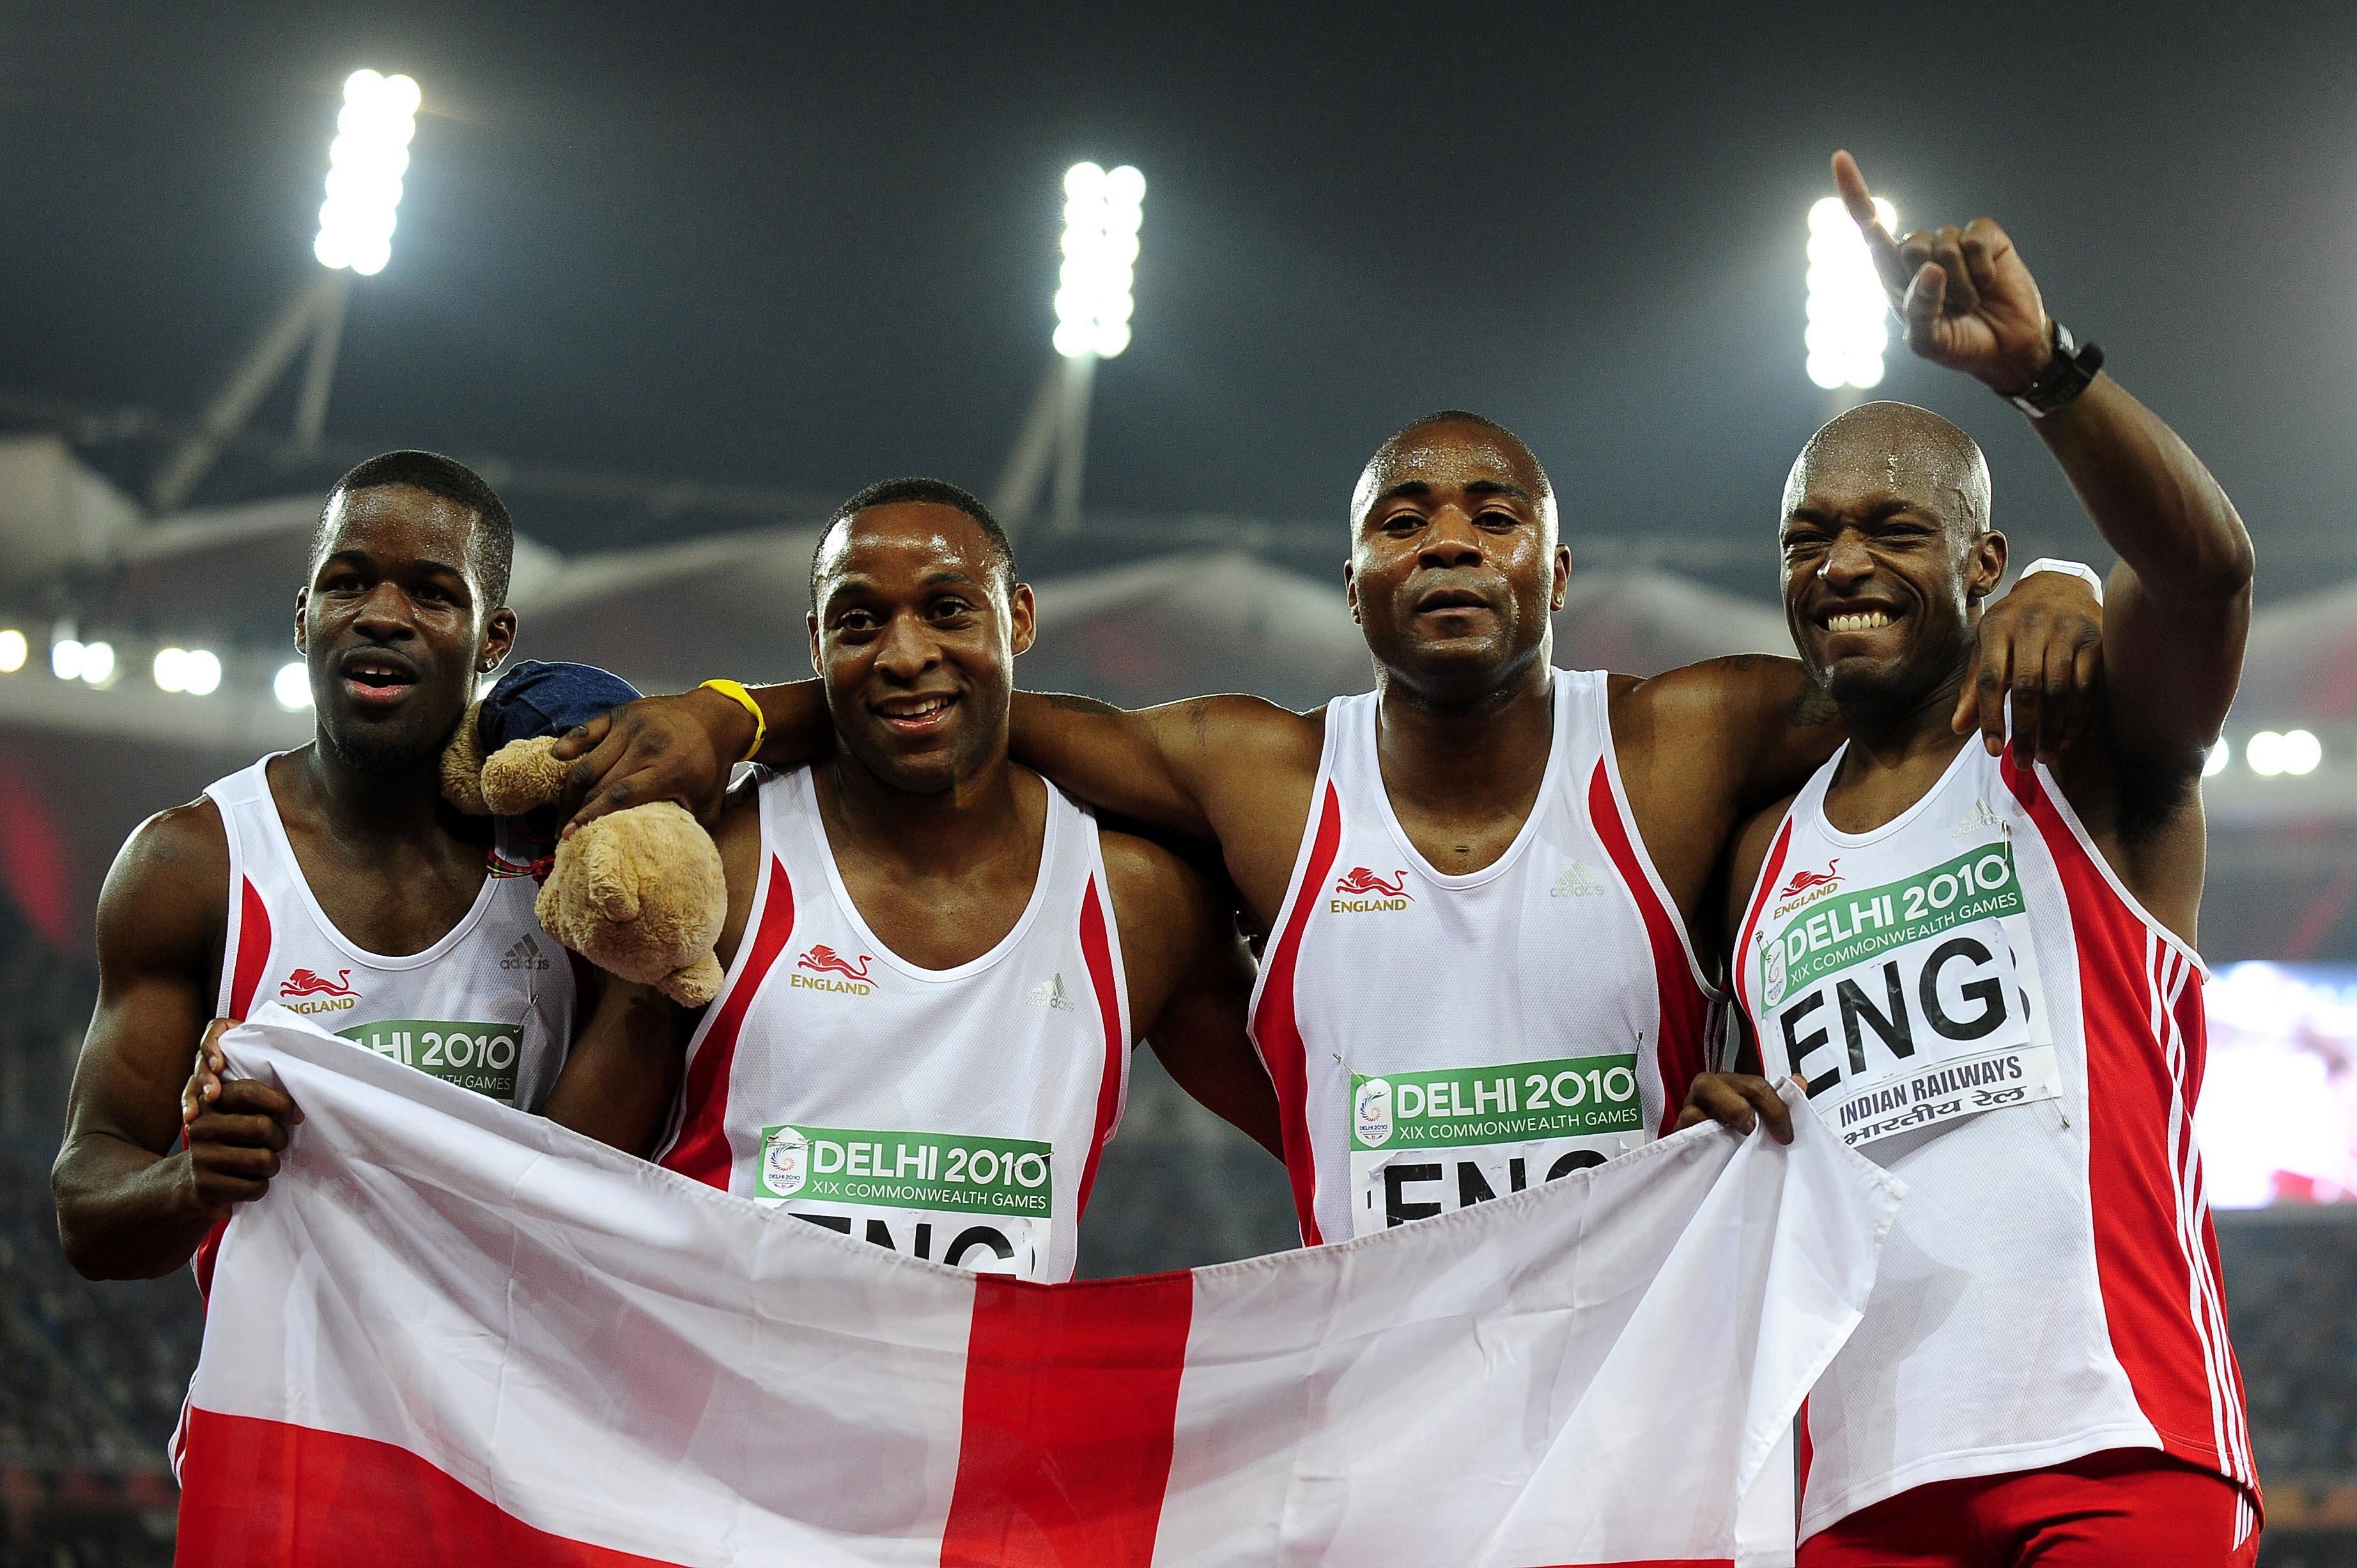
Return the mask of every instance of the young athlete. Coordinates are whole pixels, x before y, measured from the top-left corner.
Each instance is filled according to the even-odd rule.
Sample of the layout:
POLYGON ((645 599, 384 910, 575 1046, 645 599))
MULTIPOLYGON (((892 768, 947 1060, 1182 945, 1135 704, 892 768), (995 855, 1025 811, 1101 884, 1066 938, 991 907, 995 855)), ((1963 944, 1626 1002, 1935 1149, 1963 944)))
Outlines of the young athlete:
MULTIPOLYGON (((2192 1129, 2203 1064, 2202 963, 2194 948, 2205 849, 2200 776, 2239 678, 2251 599, 2253 546, 2231 502, 2185 444, 2054 324, 2018 250, 1991 220, 1890 239, 1846 154, 1835 169, 1921 356, 1973 374, 2025 408, 2118 557, 2103 619, 2104 688, 2083 742, 2053 758, 1965 744, 1944 721, 1974 677, 1972 639, 2006 562, 1980 449, 1945 419, 1903 404, 1871 403, 1827 424, 1797 460, 1784 491, 1781 538, 1787 618, 1802 658, 1841 709, 1851 740, 1795 797, 1747 824, 1734 852, 1735 990, 1771 1078, 1796 1077, 1835 1132, 1910 1185, 1864 1319, 1804 1407, 1804 1568, 2247 1564, 2255 1560, 2259 1494, 2192 1129)), ((1704 1077, 1687 1115, 1733 1121, 1770 1095, 1763 1079, 1704 1077)))
POLYGON ((439 799, 438 757, 478 683, 510 650, 517 618, 504 605, 513 545, 510 516, 489 485, 456 461, 425 452, 393 452, 358 466, 329 492, 296 615, 296 642, 307 662, 316 718, 310 744, 262 760, 137 828, 111 869, 99 906, 100 996, 73 1082, 53 1185, 61 1237, 70 1262, 89 1278, 156 1277, 197 1258, 200 1284, 210 1283, 210 1241, 232 1208, 264 1192, 298 1111, 281 1090, 250 1080, 219 1082, 218 1032, 266 1001, 288 1006, 349 1040, 636 1153, 651 1146, 679 1078, 679 1029, 660 996, 576 965, 537 926, 533 880, 499 854, 490 822, 457 814, 439 799))
POLYGON ((975 498, 939 480, 907 478, 870 486, 837 509, 813 562, 810 648, 836 743, 824 762, 759 776, 733 793, 716 827, 730 894, 719 951, 728 974, 691 1043, 683 1113, 659 1163, 845 1233, 950 1264, 1047 1282, 1068 1278, 1098 1161, 1124 1107, 1132 1040, 1146 1037, 1181 1086, 1276 1153, 1275 1097, 1243 1031, 1251 964, 1235 933, 1232 901, 1166 848, 1100 827, 1091 812, 1006 757, 1013 660, 1033 641, 1033 603, 1001 528, 975 498))

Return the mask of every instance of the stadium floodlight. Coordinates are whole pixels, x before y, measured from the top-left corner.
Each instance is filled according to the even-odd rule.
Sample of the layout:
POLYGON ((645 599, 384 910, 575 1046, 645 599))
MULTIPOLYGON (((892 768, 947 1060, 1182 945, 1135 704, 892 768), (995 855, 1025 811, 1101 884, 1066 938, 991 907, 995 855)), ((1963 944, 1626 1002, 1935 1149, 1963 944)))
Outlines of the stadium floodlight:
POLYGON ((2283 776, 2303 777, 2315 771, 2324 758, 2321 742, 2312 732, 2300 727, 2283 732, 2261 731, 2253 735, 2244 746, 2246 764, 2254 773, 2265 778, 2283 776))
POLYGON ((29 650, 28 640, 21 630, 12 628, 0 629, 0 674, 13 674, 21 670, 27 661, 29 650))
POLYGON ((59 637, 52 641, 50 662, 53 673, 58 680, 70 682, 81 678, 83 665, 84 645, 76 639, 59 637))
MULTIPOLYGON (((1861 231, 1839 198, 1826 197, 1813 204, 1808 216, 1806 371, 1813 384, 1829 391, 1846 386, 1869 390, 1883 380, 1887 306, 1883 287, 1861 231)), ((1891 204, 1878 196, 1874 204, 1886 230, 1896 231, 1897 214, 1891 204)))
POLYGON ((1145 178, 1136 168, 1125 165, 1107 171, 1092 161, 1073 165, 1065 177, 1065 227, 1061 242, 1062 261, 1054 305, 1058 321, 1052 340, 1057 352, 1069 359, 1117 357, 1130 343, 1135 264, 1139 253, 1145 178))
POLYGON ((283 665, 277 671, 273 682, 274 695, 281 706, 290 711, 298 711, 311 706, 312 699, 307 665, 301 661, 292 661, 283 665))
POLYGON ((187 694, 199 697, 211 694, 220 686, 222 671, 219 657, 208 650, 197 649, 188 651, 181 672, 187 694))
POLYGON ((2228 740, 2222 736, 2205 756, 2202 770, 2202 778, 2215 778, 2223 772, 2231 761, 2231 749, 2228 740))
POLYGON ((2304 777, 2315 771, 2322 761, 2323 750, 2319 738, 2305 728, 2295 728, 2283 733, 2280 756, 2284 773, 2296 777, 2304 777))
POLYGON ((325 266, 372 276, 387 264, 415 126, 414 115, 423 99, 417 83, 406 75, 385 76, 370 69, 354 72, 344 83, 344 102, 332 144, 314 255, 325 266))
POLYGON ((153 679, 159 691, 199 696, 208 695, 219 687, 221 671, 219 658, 209 650, 168 647, 159 650, 153 660, 153 679))
POLYGON ((80 677, 83 682, 94 688, 111 684, 116 670, 115 652, 110 643, 101 640, 81 644, 80 665, 80 677))

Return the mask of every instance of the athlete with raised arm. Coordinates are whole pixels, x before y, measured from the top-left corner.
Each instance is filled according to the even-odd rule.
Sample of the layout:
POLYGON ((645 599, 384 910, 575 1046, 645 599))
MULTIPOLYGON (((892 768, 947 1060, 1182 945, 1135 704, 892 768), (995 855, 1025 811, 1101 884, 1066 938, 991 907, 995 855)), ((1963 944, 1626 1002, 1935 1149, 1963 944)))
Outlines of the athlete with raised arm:
MULTIPOLYGON (((2102 623, 2105 680, 2082 743, 2055 757, 1965 745, 1943 720, 1971 682, 1974 628, 2006 564, 2006 540, 1989 528, 1987 468, 1970 436, 1932 413, 1897 403, 1867 404, 1824 427, 1799 457, 1784 489, 1781 542, 1787 619, 1802 657, 1839 706, 1852 739, 1792 800, 1749 821, 1735 849, 1727 921, 1737 932, 1734 985, 1772 1077, 1795 1076, 1837 1133, 1910 1185, 1863 1320, 1803 1410, 1803 1568, 2247 1564, 2255 1560, 2259 1495, 2192 1126, 2203 1066, 2203 964, 2193 948, 2205 857, 2200 777, 2239 679, 2251 600, 2253 546, 2232 504, 2190 449, 2055 326, 2018 250, 1990 219, 1893 239, 1880 227, 1856 164, 1842 155, 1835 175, 1921 356, 1971 374, 2026 408, 2118 562, 2102 623)), ((1698 1079, 1689 1117, 1717 1116, 1767 1091, 1761 1079, 1698 1079)))
MULTIPOLYGON (((1794 789, 1837 745, 1835 713, 1795 660, 1752 657, 1715 660, 1650 679, 1552 669, 1550 613, 1563 603, 1570 564, 1548 475, 1523 443, 1491 419, 1455 410, 1420 419, 1383 443, 1358 478, 1344 589, 1375 660, 1376 691, 1303 715, 1247 696, 1207 697, 1133 714, 1083 699, 1016 695, 1011 755, 1097 805, 1167 830, 1216 841, 1251 921, 1266 940, 1252 1027, 1281 1098, 1286 1156, 1303 1236, 1313 1242, 1359 1234, 1531 1186, 1670 1129, 1693 1075, 1709 1065, 1706 982, 1686 937, 1741 816, 1794 789)), ((753 717, 726 696, 704 692, 633 703, 563 742, 587 794, 582 818, 644 800, 673 799, 709 817, 733 762, 755 746, 753 717)), ((2038 683, 2051 650, 2092 644, 2097 629, 2092 593, 2059 573, 2035 578, 1985 620, 1978 658, 1999 684, 1977 716, 1994 733, 2017 672, 2038 683)), ((756 693, 768 729, 759 757, 783 766, 823 755, 832 742, 818 689, 808 682, 756 693)), ((2064 724, 2071 693, 2016 692, 2025 722, 2064 724)))
POLYGON ((393 452, 361 464, 329 491, 295 621, 315 704, 315 739, 212 785, 202 799, 152 817, 132 834, 108 876, 99 909, 100 995, 74 1079, 53 1185, 60 1235, 71 1263, 88 1278, 156 1277, 198 1258, 200 1283, 210 1282, 210 1241, 232 1208, 264 1192, 299 1112, 281 1090, 253 1080, 219 1081, 218 1033, 258 1005, 276 1001, 354 1042, 635 1153, 651 1148, 678 1083, 681 1036, 674 1011, 655 993, 579 966, 537 926, 532 881, 500 854, 491 822, 461 815, 440 800, 438 759, 482 676, 507 656, 517 625, 505 602, 513 543, 509 514, 489 486, 460 464, 427 452, 393 452))
POLYGON ((1033 640, 1033 602, 1001 527, 974 496, 941 481, 908 478, 870 486, 835 510, 813 560, 810 650, 838 745, 818 764, 757 776, 733 792, 716 826, 730 897, 719 952, 728 973, 691 1044, 682 1115, 658 1163, 871 1242, 947 1263, 1049 1282, 1072 1273, 1079 1221, 1125 1096, 1132 1040, 1145 1037, 1184 1089, 1278 1154, 1275 1095, 1244 1031, 1252 967, 1235 930, 1232 897, 1161 845, 1108 829, 1055 786, 1006 758, 1013 661, 1033 640))

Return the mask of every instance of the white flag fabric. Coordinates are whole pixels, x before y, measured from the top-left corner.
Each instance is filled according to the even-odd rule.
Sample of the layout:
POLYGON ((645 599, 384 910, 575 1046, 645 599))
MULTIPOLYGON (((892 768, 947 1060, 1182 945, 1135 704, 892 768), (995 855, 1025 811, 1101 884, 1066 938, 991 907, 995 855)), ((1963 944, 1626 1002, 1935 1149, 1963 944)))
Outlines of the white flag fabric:
POLYGON ((222 1241, 185 1431, 179 1562, 199 1564, 847 1565, 1451 1568, 1732 1562, 1739 1498, 1768 1464, 1805 1392, 1858 1321, 1902 1187, 1799 1110, 1791 1146, 1703 1126, 1537 1188, 1361 1240, 1174 1274, 1049 1286, 973 1275, 850 1240, 663 1171, 272 1013, 222 1037, 233 1072, 281 1084, 306 1112, 268 1195, 239 1211, 222 1241))

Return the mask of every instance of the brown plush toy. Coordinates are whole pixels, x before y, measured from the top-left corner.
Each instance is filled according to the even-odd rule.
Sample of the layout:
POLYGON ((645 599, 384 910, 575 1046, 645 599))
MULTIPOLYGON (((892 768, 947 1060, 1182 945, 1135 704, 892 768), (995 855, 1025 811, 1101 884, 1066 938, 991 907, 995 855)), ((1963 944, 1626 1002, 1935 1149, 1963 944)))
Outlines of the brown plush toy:
MULTIPOLYGON (((543 929, 555 940, 620 978, 654 986, 683 1005, 700 1006, 716 995, 724 974, 713 950, 726 913, 726 886, 716 847, 689 811, 662 801, 610 812, 557 844, 534 908, 543 929)), ((617 678, 586 666, 525 662, 510 671, 459 725, 442 758, 443 795, 468 814, 522 819, 519 830, 544 845, 556 837, 557 815, 546 810, 565 790, 566 767, 549 755, 565 729, 637 694, 617 678)))

